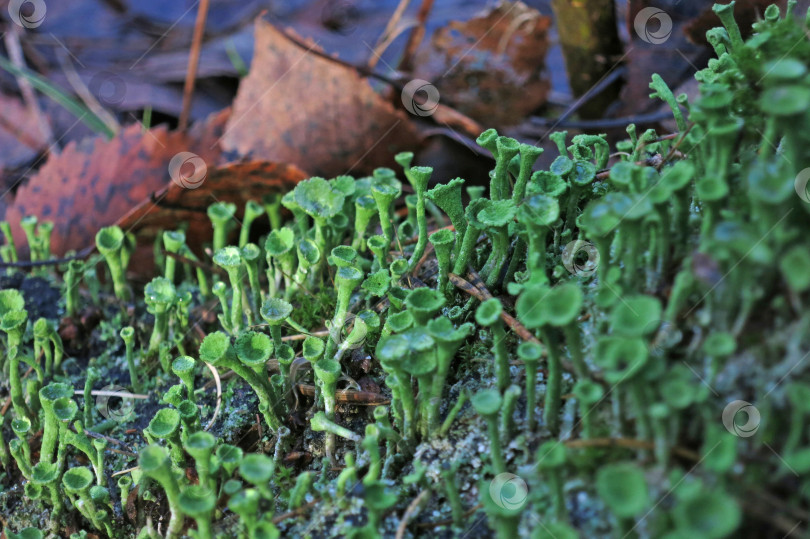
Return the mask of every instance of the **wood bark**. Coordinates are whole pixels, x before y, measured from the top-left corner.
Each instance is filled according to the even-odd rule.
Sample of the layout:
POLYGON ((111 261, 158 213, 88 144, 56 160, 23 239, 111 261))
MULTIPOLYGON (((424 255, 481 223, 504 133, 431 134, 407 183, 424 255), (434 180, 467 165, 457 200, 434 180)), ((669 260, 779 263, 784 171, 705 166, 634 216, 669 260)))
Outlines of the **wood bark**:
MULTIPOLYGON (((552 0, 552 7, 557 23, 559 38, 566 64, 566 69, 574 97, 580 97, 601 80, 616 64, 621 58, 622 46, 619 38, 614 0, 552 0)), ((618 82, 609 86, 580 109, 580 114, 587 118, 601 117, 606 109, 619 95, 620 83, 618 82)))

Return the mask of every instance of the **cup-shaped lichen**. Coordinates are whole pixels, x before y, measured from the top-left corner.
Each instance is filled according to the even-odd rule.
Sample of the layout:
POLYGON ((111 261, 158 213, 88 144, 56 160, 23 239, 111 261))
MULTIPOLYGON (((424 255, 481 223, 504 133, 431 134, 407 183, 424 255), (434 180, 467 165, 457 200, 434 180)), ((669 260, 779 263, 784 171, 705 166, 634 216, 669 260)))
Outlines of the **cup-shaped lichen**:
POLYGON ((444 388, 452 361, 457 351, 474 330, 474 325, 470 323, 463 323, 457 329, 447 317, 442 316, 430 321, 427 325, 427 329, 433 340, 437 343, 436 352, 436 370, 433 377, 430 397, 431 403, 427 419, 430 431, 434 432, 438 426, 440 409, 444 388))
POLYGON ((597 473, 596 480, 596 490, 599 496, 611 510, 619 521, 619 527, 626 533, 630 532, 628 525, 633 517, 648 507, 650 501, 646 481, 642 470, 633 463, 613 463, 601 467, 597 473))
POLYGON ((477 223, 480 227, 485 229, 491 240, 492 250, 484 266, 479 272, 488 287, 494 286, 500 279, 502 270, 505 264, 509 246, 508 226, 513 220, 516 214, 517 208, 511 200, 501 200, 487 202, 475 215, 477 223))
POLYGON ((31 475, 31 481, 43 490, 47 489, 52 507, 51 516, 51 531, 56 532, 58 527, 63 507, 63 501, 59 493, 58 482, 61 472, 59 465, 56 463, 42 461, 32 468, 31 475))
POLYGON ((490 442, 490 457, 495 475, 506 472, 506 466, 501 448, 498 426, 498 416, 503 402, 500 393, 495 389, 484 389, 475 394, 472 398, 471 402, 475 410, 486 420, 490 442))
POLYGON ((296 204, 313 219, 315 223, 315 242, 320 253, 328 253, 331 246, 327 242, 325 227, 328 219, 332 218, 342 210, 345 200, 344 194, 340 191, 333 188, 331 184, 321 177, 314 177, 298 183, 293 191, 296 204))
POLYGON ((517 346, 517 351, 518 357, 524 362, 526 377, 526 406, 527 432, 533 432, 536 424, 535 405, 536 407, 536 390, 537 370, 542 353, 542 348, 539 343, 532 341, 526 341, 517 346))
POLYGON ((451 268, 451 256, 455 241, 455 234, 452 230, 446 229, 440 229, 430 235, 428 239, 433 246, 438 266, 437 290, 444 292, 447 288, 448 282, 448 274, 451 268))
POLYGON ((215 451, 216 460, 226 479, 230 477, 239 465, 243 458, 243 450, 236 446, 229 444, 220 444, 215 451))
POLYGON ((495 141, 495 146, 497 150, 494 154, 496 161, 496 166, 492 175, 490 186, 490 198, 495 201, 511 198, 511 194, 509 191, 509 173, 508 169, 511 161, 518 153, 521 145, 514 139, 508 137, 500 136, 495 141))
POLYGON ((96 235, 96 246, 107 262, 112 278, 115 295, 122 301, 131 301, 131 292, 127 284, 125 276, 126 268, 124 261, 125 254, 124 243, 125 240, 123 231, 116 226, 102 228, 96 235))
POLYGON ((481 326, 491 328, 492 334, 492 350, 494 358, 494 371, 497 378, 499 391, 504 392, 511 382, 510 377, 508 352, 506 344, 506 335, 501 317, 503 311, 503 307, 500 301, 496 298, 490 298, 480 304, 476 311, 475 316, 476 322, 481 326))
POLYGON ((277 289, 277 284, 283 279, 285 286, 285 293, 292 293, 292 280, 295 273, 297 260, 295 245, 295 235, 292 229, 287 227, 283 227, 271 231, 264 243, 264 249, 266 253, 267 268, 267 278, 270 285, 270 292, 267 296, 273 296, 273 291, 277 289))
POLYGON ((228 274, 232 291, 232 300, 230 308, 230 327, 231 331, 238 333, 242 325, 243 315, 242 303, 243 291, 242 274, 241 270, 242 266, 242 258, 240 249, 233 246, 228 246, 217 251, 213 258, 214 263, 226 270, 228 274))
POLYGON ((160 343, 167 339, 168 333, 169 310, 174 304, 177 298, 177 294, 175 286, 167 279, 163 277, 156 277, 144 288, 144 300, 147 305, 148 311, 155 316, 155 323, 148 347, 148 353, 153 354, 157 352, 160 343))
POLYGON ((281 333, 281 326, 292 313, 292 305, 281 298, 270 297, 265 300, 262 306, 260 313, 262 318, 266 321, 269 326, 271 335, 273 339, 273 343, 276 349, 280 348, 283 343, 281 333))
POLYGON ((525 195, 526 187, 532 175, 532 168, 537 160, 544 151, 542 148, 527 144, 520 144, 519 148, 520 154, 520 164, 519 173, 516 179, 515 184, 513 189, 512 200, 515 205, 519 205, 525 195))
POLYGON ((447 214, 455 230, 457 239, 453 251, 455 257, 458 256, 461 245, 461 241, 466 231, 467 223, 464 217, 464 209, 462 199, 461 189, 465 182, 460 178, 456 178, 445 184, 439 184, 427 192, 426 196, 431 200, 443 211, 447 214))
POLYGON ((556 440, 549 440, 539 447, 536 456, 537 466, 542 472, 551 492, 555 516, 558 521, 567 521, 567 514, 564 492, 564 482, 562 473, 562 469, 566 461, 566 452, 565 445, 556 440))
MULTIPOLYGON (((178 254, 185 244, 186 238, 184 231, 180 230, 174 231, 165 231, 162 236, 162 238, 165 250, 169 253, 178 254)), ((165 261, 165 267, 164 276, 170 281, 174 282, 176 263, 176 259, 171 256, 166 256, 165 261)))
POLYGON ((629 337, 640 337, 651 333, 659 327, 662 316, 662 310, 660 301, 652 296, 638 295, 623 298, 612 310, 610 318, 611 327, 617 334, 629 337))
POLYGON ((210 473, 211 458, 216 445, 216 438, 211 434, 205 431, 200 431, 188 436, 184 444, 185 451, 190 454, 195 461, 196 468, 200 485, 214 486, 210 473))
POLYGON ((143 473, 158 483, 164 489, 170 510, 170 519, 168 525, 168 533, 172 535, 179 535, 183 526, 183 516, 179 505, 180 487, 172 469, 171 459, 165 449, 156 445, 149 445, 139 452, 138 464, 143 473))
POLYGON ((413 290, 409 293, 405 301, 405 305, 413 317, 417 325, 425 325, 445 305, 445 299, 444 294, 430 288, 422 287, 413 290))
POLYGON ((418 240, 411 257, 409 261, 409 269, 413 270, 423 255, 427 244, 427 221, 425 213, 425 195, 430 178, 433 172, 433 168, 429 167, 418 166, 409 168, 407 176, 417 196, 416 214, 418 230, 418 240))
POLYGON ((328 259, 329 264, 333 265, 339 268, 344 267, 352 266, 355 262, 358 256, 357 252, 353 247, 345 245, 340 245, 333 248, 328 259))
POLYGON ((252 453, 245 456, 241 461, 239 465, 239 470, 241 477, 256 487, 263 497, 270 499, 274 498, 270 487, 270 482, 275 473, 275 467, 272 459, 261 453, 252 453))
POLYGON ((743 515, 738 503, 732 496, 721 490, 707 490, 696 494, 692 497, 680 501, 673 511, 673 519, 678 530, 682 531, 687 537, 695 537, 718 538, 732 536, 739 526, 743 515))
MULTIPOLYGON (((385 241, 386 250, 393 240, 394 234, 394 225, 392 219, 391 207, 394 200, 400 196, 401 192, 401 184, 392 174, 379 174, 375 170, 375 177, 372 183, 371 194, 375 201, 385 241)), ((388 261, 384 259, 380 261, 383 265, 388 261)))
POLYGON ((194 519, 197 526, 197 532, 195 537, 199 539, 212 539, 211 522, 214 508, 216 504, 217 498, 213 491, 207 487, 202 485, 190 485, 182 490, 178 498, 178 506, 181 512, 189 516, 194 519))
POLYGON ((162 408, 153 417, 148 426, 148 433, 155 438, 160 439, 165 439, 169 444, 170 452, 172 460, 176 465, 180 465, 184 462, 184 457, 180 434, 180 415, 177 410, 170 408, 162 408))
POLYGON ((235 351, 240 362, 256 371, 261 376, 266 375, 266 364, 273 352, 274 347, 270 337, 265 334, 253 331, 248 331, 243 333, 236 339, 235 346, 235 351))
POLYGON ((335 277, 335 285, 337 292, 337 298, 334 316, 331 322, 329 339, 326 348, 325 357, 329 358, 332 357, 336 350, 340 339, 340 333, 346 324, 350 300, 353 292, 360 284, 363 281, 364 275, 362 271, 352 266, 338 268, 335 277))
POLYGON ((271 429, 275 430, 282 424, 274 411, 274 402, 268 387, 265 376, 260 376, 251 368, 243 364, 239 361, 227 335, 218 331, 207 335, 200 346, 199 357, 203 361, 219 367, 229 368, 246 381, 256 393, 259 398, 261 411, 271 429))
POLYGON ((207 207, 207 214, 212 223, 214 231, 212 247, 215 253, 227 245, 227 237, 231 227, 236 211, 236 205, 232 203, 221 202, 217 202, 207 207))
POLYGON ((245 529, 245 535, 248 537, 255 537, 258 524, 259 505, 261 498, 259 492, 255 489, 250 488, 239 491, 228 500, 228 508, 240 517, 240 521, 245 529))
POLYGON ((330 359, 323 359, 313 364, 313 369, 323 393, 325 413, 330 420, 334 418, 336 391, 336 386, 341 374, 341 367, 339 363, 330 359))
POLYGON ((541 194, 535 194, 525 199, 517 212, 518 219, 526 228, 528 239, 528 247, 527 268, 531 281, 540 282, 547 282, 546 267, 546 239, 553 225, 559 217, 559 204, 555 198, 541 194))
MULTIPOLYGON (((250 310, 247 317, 251 321, 257 311, 262 298, 262 292, 259 281, 259 277, 261 261, 261 250, 255 243, 249 243, 241 247, 241 253, 248 276, 248 280, 250 293, 248 295, 250 310)), ((271 292, 275 291, 271 287, 271 292)))
POLYGON ((373 197, 369 194, 365 194, 356 198, 355 203, 355 219, 354 223, 355 231, 352 247, 361 252, 366 251, 366 244, 365 235, 370 223, 374 216, 378 214, 376 203, 373 197))
POLYGON ((325 350, 325 344, 323 340, 317 337, 309 336, 304 341, 302 347, 302 354, 305 359, 311 363, 315 363, 322 358, 325 350))
POLYGON ((519 320, 529 329, 539 329, 548 351, 548 380, 546 391, 544 414, 545 421, 551 431, 556 433, 559 424, 560 388, 562 376, 562 365, 560 355, 559 340, 553 328, 562 328, 566 335, 570 351, 578 373, 583 377, 587 372, 581 350, 581 340, 579 336, 579 329, 575 323, 583 302, 583 295, 580 288, 572 284, 564 284, 551 289, 541 285, 527 287, 518 299, 516 306, 519 320))
POLYGON ((55 403, 62 398, 72 398, 73 394, 73 387, 69 384, 53 382, 43 387, 39 392, 40 400, 44 414, 44 419, 43 434, 40 452, 40 462, 52 462, 57 444, 59 432, 59 420, 56 415, 54 409, 55 403))
POLYGON ((195 401, 194 392, 194 373, 196 365, 195 359, 189 356, 181 356, 172 361, 172 372, 181 379, 187 390, 187 398, 192 401, 195 401))

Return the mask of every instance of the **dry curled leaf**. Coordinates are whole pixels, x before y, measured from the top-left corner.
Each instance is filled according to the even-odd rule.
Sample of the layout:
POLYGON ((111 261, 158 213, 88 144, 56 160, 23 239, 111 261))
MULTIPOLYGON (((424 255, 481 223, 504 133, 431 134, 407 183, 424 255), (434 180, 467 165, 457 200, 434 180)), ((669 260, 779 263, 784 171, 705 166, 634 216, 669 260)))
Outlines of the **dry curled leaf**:
POLYGON ((222 131, 227 111, 212 116, 207 122, 194 127, 188 134, 168 131, 165 127, 153 128, 144 133, 138 124, 127 127, 110 140, 96 137, 68 144, 61 154, 52 156, 32 178, 18 189, 13 203, 7 209, 5 219, 11 223, 17 245, 28 245, 18 223, 24 215, 35 215, 41 220, 53 221, 52 252, 59 256, 70 250, 80 250, 93 243, 96 232, 102 227, 111 225, 156 191, 163 189, 171 182, 167 166, 174 155, 183 152, 197 153, 207 163, 215 163, 221 153, 216 143, 222 131))
MULTIPOLYGON (((296 45, 264 19, 258 19, 255 28, 255 50, 249 75, 241 82, 223 141, 223 148, 251 158, 296 164, 313 174, 329 177, 347 173, 367 172, 378 166, 391 165, 393 155, 416 144, 415 130, 403 112, 397 111, 374 92, 367 82, 351 69, 316 55, 296 45)), ((320 50, 313 42, 310 50, 320 50)))
POLYGON ((467 21, 454 21, 436 31, 429 43, 420 48, 415 60, 415 75, 436 85, 440 89, 442 101, 452 104, 459 111, 486 125, 502 126, 520 123, 527 115, 545 102, 550 85, 545 73, 545 57, 549 46, 548 33, 552 20, 520 2, 504 2, 499 5, 467 21))

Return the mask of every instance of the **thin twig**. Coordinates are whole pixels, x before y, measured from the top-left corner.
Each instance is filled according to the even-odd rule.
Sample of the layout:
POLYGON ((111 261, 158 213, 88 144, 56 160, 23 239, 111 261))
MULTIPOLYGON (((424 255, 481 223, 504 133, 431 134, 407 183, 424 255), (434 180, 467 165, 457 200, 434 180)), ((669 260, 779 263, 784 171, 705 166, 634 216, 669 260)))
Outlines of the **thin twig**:
POLYGON ((399 64, 398 69, 405 71, 411 71, 414 56, 424 36, 426 22, 432 8, 434 0, 423 0, 417 14, 417 24, 412 30, 405 45, 401 60, 399 64))
POLYGON ((112 133, 117 133, 121 127, 113 115, 108 112, 100 103, 84 83, 74 67, 68 55, 63 51, 57 49, 57 58, 68 82, 79 97, 85 104, 108 128, 112 133))
POLYGON ((124 447, 127 451, 131 452, 135 451, 125 443, 111 437, 85 429, 84 431, 86 435, 93 438, 102 439, 114 444, 124 447))
POLYGON ((117 476, 126 474, 139 469, 139 467, 133 467, 127 469, 118 471, 111 474, 111 477, 115 477, 117 476))
POLYGON ((67 263, 74 260, 84 259, 88 256, 96 249, 94 245, 85 248, 75 255, 59 259, 52 259, 41 261, 31 261, 5 262, 0 262, 0 268, 24 268, 37 267, 67 263))
POLYGON ((196 18, 187 71, 184 87, 182 108, 178 123, 178 128, 181 132, 186 130, 188 123, 196 79, 199 60, 206 22, 209 5, 209 0, 200 0, 196 18))
MULTIPOLYGON (((149 396, 145 394, 139 394, 122 391, 93 390, 92 390, 90 395, 97 396, 106 396, 113 397, 128 398, 139 399, 144 400, 149 398, 149 396)), ((80 395, 84 395, 84 390, 75 390, 73 394, 80 395)))
POLYGON ((204 430, 208 431, 214 424, 219 413, 221 405, 222 393, 221 386, 221 382, 219 374, 215 367, 209 363, 205 362, 206 365, 212 373, 216 384, 217 392, 217 398, 215 410, 213 415, 211 419, 207 425, 204 430))
POLYGON ((403 30, 397 28, 403 15, 410 3, 410 0, 400 0, 395 10, 379 38, 372 51, 372 55, 369 59, 367 65, 369 69, 374 69, 383 52, 390 44, 403 30))
POLYGON ((282 337, 282 341, 286 342, 290 341, 294 341, 303 340, 310 336, 320 337, 324 337, 329 335, 329 330, 323 330, 319 331, 315 331, 308 334, 300 334, 290 335, 282 337))
POLYGON ((418 494, 409 505, 400 520, 396 534, 396 539, 403 539, 409 523, 411 519, 417 515, 420 509, 420 506, 430 494, 430 490, 424 490, 418 494))
MULTIPOLYGON (((449 273, 448 276, 450 281, 458 288, 482 302, 494 297, 488 290, 484 289, 483 290, 476 287, 468 281, 453 273, 449 273)), ((516 319, 504 310, 501 314, 502 319, 523 341, 531 341, 542 345, 542 343, 524 326, 516 319)), ((543 351, 543 356, 547 354, 544 346, 543 351)))
POLYGON ((418 275, 421 268, 431 254, 433 253, 434 249, 432 244, 428 244, 423 255, 420 259, 415 266, 413 271, 411 273, 414 275, 418 275))

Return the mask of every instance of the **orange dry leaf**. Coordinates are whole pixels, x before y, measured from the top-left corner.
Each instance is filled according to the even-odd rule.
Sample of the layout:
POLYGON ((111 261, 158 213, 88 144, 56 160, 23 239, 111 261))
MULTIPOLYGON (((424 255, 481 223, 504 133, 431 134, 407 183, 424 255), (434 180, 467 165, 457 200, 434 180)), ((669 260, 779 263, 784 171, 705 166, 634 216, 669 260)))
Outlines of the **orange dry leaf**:
POLYGON ((545 57, 549 47, 548 32, 552 20, 520 2, 504 2, 490 10, 467 21, 454 21, 436 31, 428 44, 420 48, 415 59, 415 75, 436 85, 441 93, 441 101, 452 105, 461 112, 487 126, 503 126, 516 124, 545 102, 550 86, 545 70, 545 57))
POLYGON ((35 215, 41 220, 53 220, 52 251, 58 256, 70 250, 80 250, 93 243, 96 232, 102 227, 113 224, 156 191, 163 190, 170 181, 168 165, 173 156, 180 152, 194 152, 208 163, 215 163, 221 151, 216 143, 222 131, 228 111, 223 111, 191 130, 188 134, 167 131, 165 127, 158 127, 143 133, 139 125, 130 125, 109 141, 99 137, 69 143, 61 154, 52 156, 32 178, 18 189, 13 203, 9 205, 4 218, 11 223, 18 247, 28 245, 18 223, 24 215, 35 215))
MULTIPOLYGON (((292 42, 265 20, 258 19, 255 28, 255 51, 249 75, 241 82, 223 141, 223 149, 254 158, 296 164, 313 174, 330 177, 342 174, 368 172, 379 165, 391 166, 393 154, 405 149, 412 149, 416 142, 416 133, 404 112, 397 111, 374 92, 367 82, 351 69, 306 51, 292 42)), ((316 44, 311 44, 312 50, 318 50, 316 44)))

